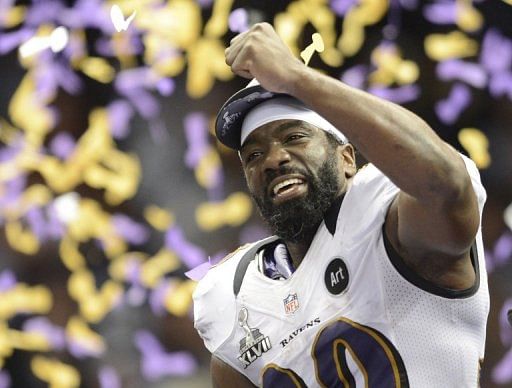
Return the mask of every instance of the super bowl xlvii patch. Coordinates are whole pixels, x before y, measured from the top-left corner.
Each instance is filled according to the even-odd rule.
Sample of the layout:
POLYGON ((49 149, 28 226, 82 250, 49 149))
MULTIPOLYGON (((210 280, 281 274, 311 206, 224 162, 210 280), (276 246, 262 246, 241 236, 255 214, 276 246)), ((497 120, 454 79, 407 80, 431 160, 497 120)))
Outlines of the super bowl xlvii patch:
POLYGON ((349 282, 349 273, 346 265, 344 261, 339 257, 334 257, 328 265, 325 272, 324 277, 325 284, 327 289, 331 294, 335 295, 339 295, 347 289, 349 282))
POLYGON ((271 345, 269 337, 264 335, 256 328, 250 328, 247 322, 248 320, 248 310, 244 307, 239 311, 238 322, 239 324, 245 332, 245 337, 240 340, 240 355, 238 359, 242 364, 245 369, 264 353, 271 349, 271 345))
POLYGON ((288 314, 292 314, 296 311, 298 310, 299 306, 298 298, 296 293, 292 294, 290 294, 283 300, 284 304, 285 312, 288 316, 288 314))

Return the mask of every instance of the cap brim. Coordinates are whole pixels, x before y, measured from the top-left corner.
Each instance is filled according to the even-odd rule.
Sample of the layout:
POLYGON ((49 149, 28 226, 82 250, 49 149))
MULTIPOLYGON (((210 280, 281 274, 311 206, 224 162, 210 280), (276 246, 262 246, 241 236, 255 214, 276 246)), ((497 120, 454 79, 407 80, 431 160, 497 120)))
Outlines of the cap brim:
POLYGON ((215 124, 215 129, 216 135, 220 142, 230 148, 236 150, 240 150, 240 138, 242 123, 247 113, 253 108, 259 104, 275 97, 285 95, 283 94, 270 92, 259 85, 253 85, 245 88, 239 91, 229 98, 220 110, 217 116, 215 124))

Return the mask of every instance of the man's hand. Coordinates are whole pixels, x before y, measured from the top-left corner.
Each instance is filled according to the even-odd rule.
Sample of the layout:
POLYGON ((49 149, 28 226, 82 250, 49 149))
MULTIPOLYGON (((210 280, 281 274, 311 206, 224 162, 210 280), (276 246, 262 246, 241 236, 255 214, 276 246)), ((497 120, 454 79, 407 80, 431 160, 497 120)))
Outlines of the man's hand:
POLYGON ((256 78, 264 89, 274 92, 283 93, 287 93, 296 81, 300 68, 305 66, 301 61, 293 56, 290 50, 279 37, 271 25, 267 23, 257 23, 250 30, 238 35, 230 41, 230 46, 225 50, 226 62, 231 68, 234 73, 245 78, 256 78))

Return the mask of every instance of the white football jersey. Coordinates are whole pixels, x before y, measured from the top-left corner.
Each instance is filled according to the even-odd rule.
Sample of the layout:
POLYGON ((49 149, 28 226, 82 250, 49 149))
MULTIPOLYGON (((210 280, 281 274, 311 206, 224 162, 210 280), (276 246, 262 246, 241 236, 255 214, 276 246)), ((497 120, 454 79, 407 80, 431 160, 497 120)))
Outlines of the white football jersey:
MULTIPOLYGON (((264 245, 267 240, 243 247, 211 269, 199 283, 194 294, 195 326, 210 352, 244 375, 256 385, 267 387, 370 387, 457 388, 478 386, 479 361, 483 359, 489 299, 481 232, 480 227, 472 251, 473 266, 478 277, 474 286, 462 291, 443 289, 421 278, 405 266, 384 236, 383 227, 387 211, 399 189, 372 164, 357 173, 333 219, 324 218, 303 261, 291 277, 285 280, 272 280, 259 272, 254 256, 255 248, 264 245), (244 275, 239 290, 234 280, 237 269, 244 275), (249 259, 246 271, 242 270, 244 256, 249 259)), ((478 200, 480 215, 486 198, 476 167, 472 161, 464 157, 478 200)))

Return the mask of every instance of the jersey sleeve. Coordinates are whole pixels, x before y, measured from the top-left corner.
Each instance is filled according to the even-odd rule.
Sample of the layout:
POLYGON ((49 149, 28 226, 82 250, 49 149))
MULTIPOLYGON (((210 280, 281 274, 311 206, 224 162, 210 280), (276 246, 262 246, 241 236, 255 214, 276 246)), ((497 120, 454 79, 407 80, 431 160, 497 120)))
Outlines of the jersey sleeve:
POLYGON ((472 185, 476 195, 478 202, 480 217, 482 216, 483 207, 487 197, 486 191, 481 182, 480 174, 476 165, 474 161, 462 154, 460 155, 466 165, 466 169, 471 179, 472 185))
POLYGON ((233 292, 233 280, 237 265, 246 250, 239 250, 233 255, 210 269, 206 275, 199 281, 193 294, 194 310, 194 326, 203 340, 206 347, 213 354, 230 336, 236 322, 236 309, 235 296, 233 292))

